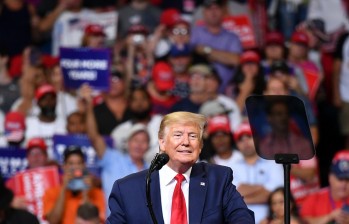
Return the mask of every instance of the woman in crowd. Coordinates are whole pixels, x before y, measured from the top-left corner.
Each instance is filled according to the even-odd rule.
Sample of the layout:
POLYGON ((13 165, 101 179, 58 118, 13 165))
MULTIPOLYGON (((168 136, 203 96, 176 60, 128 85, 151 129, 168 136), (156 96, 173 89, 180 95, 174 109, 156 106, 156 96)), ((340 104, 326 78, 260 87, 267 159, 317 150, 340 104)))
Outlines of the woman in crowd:
MULTIPOLYGON (((263 220, 260 224, 283 224, 284 222, 284 189, 285 188, 281 187, 276 189, 270 194, 268 201, 269 211, 267 218, 263 220)), ((300 218, 295 201, 292 195, 290 193, 290 213, 291 219, 290 224, 304 224, 304 223, 300 218)))

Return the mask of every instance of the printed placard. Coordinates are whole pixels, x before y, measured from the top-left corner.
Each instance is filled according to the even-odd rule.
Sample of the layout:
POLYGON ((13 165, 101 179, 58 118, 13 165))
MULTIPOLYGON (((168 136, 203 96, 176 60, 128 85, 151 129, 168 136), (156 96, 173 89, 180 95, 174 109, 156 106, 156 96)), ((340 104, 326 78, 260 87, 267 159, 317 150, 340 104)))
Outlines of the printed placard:
POLYGON ((25 169, 26 168, 28 163, 26 157, 26 151, 25 149, 10 147, 2 148, 0 148, 0 170, 3 178, 6 180, 10 178, 15 174, 20 171, 25 169))
POLYGON ((93 88, 97 90, 102 90, 104 91, 109 89, 109 84, 110 62, 111 52, 107 49, 76 48, 60 48, 60 64, 62 69, 64 80, 64 86, 69 89, 76 89, 80 87, 83 83, 87 83, 93 88))

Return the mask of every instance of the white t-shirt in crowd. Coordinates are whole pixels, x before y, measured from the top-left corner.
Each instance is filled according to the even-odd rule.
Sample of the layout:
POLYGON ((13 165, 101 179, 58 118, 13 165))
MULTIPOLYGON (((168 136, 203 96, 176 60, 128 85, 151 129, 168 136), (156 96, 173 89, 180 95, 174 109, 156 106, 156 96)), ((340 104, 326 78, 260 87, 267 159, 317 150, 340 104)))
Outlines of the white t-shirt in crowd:
POLYGON ((241 152, 237 150, 233 150, 233 153, 231 157, 227 159, 223 159, 216 155, 213 158, 213 162, 214 160, 215 164, 225 166, 232 168, 236 162, 244 158, 241 152))
POLYGON ((85 27, 90 23, 90 18, 94 15, 93 11, 87 9, 83 9, 78 12, 74 12, 66 11, 61 14, 58 18, 54 24, 52 35, 53 44, 52 45, 52 55, 59 56, 59 47, 80 47, 81 45, 82 39, 84 32, 85 27))
MULTIPOLYGON (((77 111, 77 98, 68 93, 64 92, 58 92, 57 99, 56 113, 58 117, 65 118, 70 114, 73 112, 77 111)), ((33 100, 31 109, 28 111, 27 116, 38 116, 40 113, 40 108, 38 107, 37 102, 33 100)), ((13 105, 11 109, 12 110, 17 110, 23 99, 19 98, 13 105)))
POLYGON ((58 134, 66 134, 66 119, 61 118, 57 117, 54 122, 49 122, 51 123, 40 121, 38 117, 36 116, 31 116, 26 118, 26 125, 25 140, 27 141, 32 138, 35 137, 39 137, 44 138, 46 143, 48 147, 48 154, 50 158, 53 158, 52 149, 53 144, 52 139, 53 135, 58 134))

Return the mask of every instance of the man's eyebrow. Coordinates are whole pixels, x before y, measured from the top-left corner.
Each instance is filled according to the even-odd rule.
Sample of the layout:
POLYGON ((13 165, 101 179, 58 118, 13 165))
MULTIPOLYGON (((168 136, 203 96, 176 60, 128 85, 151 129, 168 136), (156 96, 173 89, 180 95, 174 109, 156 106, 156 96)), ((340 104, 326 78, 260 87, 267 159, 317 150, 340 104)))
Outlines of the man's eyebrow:
POLYGON ((182 131, 176 130, 174 131, 172 132, 174 133, 184 133, 182 131))

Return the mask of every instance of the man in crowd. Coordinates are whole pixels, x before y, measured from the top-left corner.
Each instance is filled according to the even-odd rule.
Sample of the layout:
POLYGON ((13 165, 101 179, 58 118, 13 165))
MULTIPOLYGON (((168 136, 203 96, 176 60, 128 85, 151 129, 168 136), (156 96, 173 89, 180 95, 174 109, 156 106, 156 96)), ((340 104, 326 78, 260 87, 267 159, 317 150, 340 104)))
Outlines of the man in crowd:
POLYGON ((25 131, 26 127, 25 122, 25 117, 22 113, 15 111, 11 111, 6 114, 4 121, 4 135, 0 136, 0 147, 4 147, 11 146, 20 148, 23 144, 25 140, 25 131))
POLYGON ((29 140, 26 148, 27 150, 28 169, 42 167, 47 165, 48 163, 47 146, 43 138, 33 138, 29 140))
POLYGON ((244 198, 245 203, 247 204, 248 208, 254 211, 256 223, 258 223, 267 216, 268 210, 267 201, 270 193, 278 187, 283 186, 283 170, 281 166, 270 160, 265 160, 259 157, 256 152, 252 136, 252 132, 248 123, 242 123, 234 134, 234 136, 238 150, 243 154, 243 158, 235 162, 231 168, 235 171, 233 182, 237 187, 238 190, 244 198))
POLYGON ((53 86, 49 84, 44 84, 37 89, 35 93, 35 97, 38 105, 40 109, 40 114, 37 116, 28 116, 26 119, 26 129, 25 138, 28 139, 34 137, 40 137, 45 139, 48 147, 52 146, 51 139, 54 134, 66 134, 66 122, 65 118, 60 117, 56 115, 57 96, 56 92, 53 86))
MULTIPOLYGON (((165 115, 160 125, 158 137, 161 152, 169 155, 169 162, 159 171, 155 171, 152 176, 152 180, 150 184, 151 190, 152 206, 157 220, 162 223, 239 223, 249 224, 254 223, 253 213, 248 210, 242 198, 232 183, 233 175, 231 168, 204 163, 196 163, 199 157, 203 144, 202 138, 206 122, 206 118, 202 115, 186 112, 177 112, 165 115)), ((147 209, 146 195, 145 178, 148 171, 144 171, 126 177, 115 182, 114 186, 109 198, 109 206, 111 210, 111 214, 107 220, 107 224, 116 223, 152 223, 148 208, 147 209)))
POLYGON ((204 8, 203 12, 204 26, 196 26, 192 29, 191 44, 196 54, 201 57, 206 61, 213 63, 215 68, 222 80, 220 88, 220 92, 223 91, 232 77, 235 66, 239 65, 240 54, 242 51, 241 43, 237 35, 222 28, 222 24, 224 15, 224 0, 205 0, 203 3, 204 8))
POLYGON ((303 203, 301 211, 301 214, 309 224, 320 224, 324 223, 349 224, 349 211, 348 207, 349 203, 349 150, 341 150, 334 155, 330 169, 330 173, 328 177, 329 181, 329 187, 323 189, 309 196, 303 203))
POLYGON ((81 205, 80 205, 77 211, 77 217, 75 223, 76 224, 100 224, 102 223, 99 217, 99 214, 98 207, 90 203, 85 203, 81 205))

